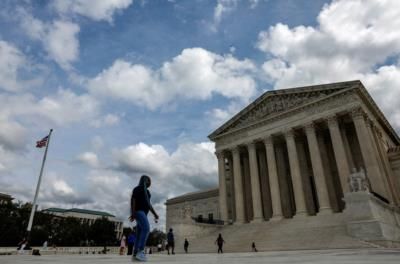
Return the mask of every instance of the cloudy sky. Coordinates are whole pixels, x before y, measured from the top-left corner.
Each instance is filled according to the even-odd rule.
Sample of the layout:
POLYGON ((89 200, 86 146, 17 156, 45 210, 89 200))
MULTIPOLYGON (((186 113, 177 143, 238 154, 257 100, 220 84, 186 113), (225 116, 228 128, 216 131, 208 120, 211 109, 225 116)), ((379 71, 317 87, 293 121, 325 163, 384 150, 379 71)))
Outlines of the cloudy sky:
POLYGON ((54 129, 39 200, 40 208, 55 206, 65 208, 77 207, 109 211, 125 221, 129 214, 129 197, 141 174, 146 173, 153 177, 152 201, 162 217, 161 226, 165 220, 165 209, 163 204, 167 198, 217 185, 217 163, 214 153, 214 145, 207 140, 207 135, 258 96, 267 90, 314 84, 361 79, 397 131, 400 131, 400 2, 396 0, 195 0, 108 0, 88 1, 82 0, 20 1, 2 0, 0 4, 0 192, 9 193, 18 200, 27 201, 32 199, 44 149, 35 149, 35 142, 45 136, 50 128, 54 129))

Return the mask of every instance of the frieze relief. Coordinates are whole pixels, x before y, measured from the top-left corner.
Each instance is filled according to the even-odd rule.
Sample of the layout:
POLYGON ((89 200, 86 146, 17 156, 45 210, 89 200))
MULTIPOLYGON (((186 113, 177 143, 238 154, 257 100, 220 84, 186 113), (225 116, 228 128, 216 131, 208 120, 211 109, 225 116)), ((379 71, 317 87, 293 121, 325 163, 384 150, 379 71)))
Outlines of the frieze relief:
MULTIPOLYGON (((299 112, 301 111, 305 116, 309 116, 323 113, 336 108, 347 105, 351 103, 356 103, 358 98, 355 94, 351 93, 345 93, 333 98, 328 101, 317 102, 313 105, 308 107, 306 105, 305 109, 300 109, 299 112)), ((266 119, 262 122, 260 122, 248 128, 226 136, 220 138, 216 140, 217 146, 222 147, 241 140, 242 139, 248 137, 250 130, 262 126, 266 125, 266 123, 271 122, 282 119, 288 117, 285 115, 281 117, 276 117, 276 120, 272 120, 266 119)))
POLYGON ((249 124, 266 117, 269 115, 286 111, 298 106, 305 104, 313 100, 323 98, 337 91, 336 89, 331 89, 333 90, 329 90, 310 92, 296 93, 290 94, 278 95, 274 95, 268 98, 267 98, 248 113, 244 115, 238 120, 230 126, 226 128, 224 132, 231 129, 244 127, 249 124))
POLYGON ((343 94, 345 95, 339 97, 334 100, 327 102, 329 103, 324 103, 307 109, 306 112, 309 115, 321 113, 328 111, 334 108, 342 106, 352 102, 356 102, 357 98, 354 94, 343 94))

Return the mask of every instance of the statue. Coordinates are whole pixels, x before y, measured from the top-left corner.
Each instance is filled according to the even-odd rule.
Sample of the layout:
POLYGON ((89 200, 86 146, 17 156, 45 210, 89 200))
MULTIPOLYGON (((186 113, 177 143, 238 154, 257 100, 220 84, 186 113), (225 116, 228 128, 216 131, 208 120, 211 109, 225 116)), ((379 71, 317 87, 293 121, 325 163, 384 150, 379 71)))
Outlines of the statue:
POLYGON ((349 178, 350 192, 358 192, 362 191, 364 192, 368 192, 370 191, 369 182, 366 176, 364 169, 362 168, 357 172, 358 171, 354 168, 353 168, 349 178))

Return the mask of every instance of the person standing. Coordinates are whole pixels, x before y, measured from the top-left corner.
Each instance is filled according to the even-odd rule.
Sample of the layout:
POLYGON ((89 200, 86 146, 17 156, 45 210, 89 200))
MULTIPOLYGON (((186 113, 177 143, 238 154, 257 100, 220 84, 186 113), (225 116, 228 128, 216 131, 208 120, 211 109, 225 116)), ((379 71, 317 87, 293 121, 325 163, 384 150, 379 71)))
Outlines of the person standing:
POLYGON ((223 238, 222 237, 221 233, 220 233, 216 241, 214 242, 217 244, 218 248, 218 253, 221 253, 222 255, 223 251, 223 245, 225 242, 223 238))
POLYGON ((47 250, 48 246, 48 244, 47 240, 43 243, 42 250, 47 250))
POLYGON ((184 246, 185 253, 189 253, 188 252, 189 243, 187 239, 185 237, 184 246))
POLYGON ((18 247, 17 249, 19 254, 23 254, 24 252, 24 250, 27 244, 27 240, 28 239, 24 238, 18 243, 18 247))
POLYGON ((129 235, 128 234, 127 242, 128 248, 127 255, 132 255, 133 251, 133 249, 136 239, 136 235, 134 230, 133 229, 129 235))
POLYGON ((168 255, 170 254, 170 250, 171 248, 171 252, 174 256, 175 253, 174 250, 175 244, 173 230, 174 229, 170 228, 168 233, 167 236, 167 241, 168 245, 167 252, 168 250, 168 255))
POLYGON ((257 248, 256 247, 255 242, 252 242, 252 250, 253 252, 257 252, 257 248))
POLYGON ((119 255, 124 255, 125 253, 126 241, 126 239, 125 235, 123 235, 120 242, 120 248, 119 255))
POLYGON ((152 206, 150 202, 151 195, 148 189, 151 185, 151 181, 150 177, 146 175, 142 175, 139 182, 138 186, 133 189, 131 199, 131 215, 128 220, 132 221, 136 220, 137 226, 137 237, 135 245, 136 257, 134 254, 132 258, 135 258, 140 261, 147 261, 147 258, 145 254, 145 248, 147 240, 150 230, 149 222, 147 216, 149 211, 153 214, 156 222, 158 221, 159 217, 152 206))

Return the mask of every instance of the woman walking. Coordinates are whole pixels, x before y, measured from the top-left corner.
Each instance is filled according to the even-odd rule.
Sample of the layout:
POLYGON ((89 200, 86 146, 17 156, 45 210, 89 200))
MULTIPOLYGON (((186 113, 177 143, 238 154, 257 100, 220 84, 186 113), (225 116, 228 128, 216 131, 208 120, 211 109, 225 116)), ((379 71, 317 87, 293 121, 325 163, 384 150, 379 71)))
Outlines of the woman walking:
POLYGON ((130 221, 136 220, 137 226, 137 236, 135 246, 134 244, 136 255, 137 256, 133 255, 133 257, 140 261, 147 261, 147 258, 145 254, 145 250, 146 243, 150 230, 149 222, 147 216, 149 211, 153 214, 156 222, 158 221, 159 217, 153 208, 150 202, 151 195, 148 189, 151 185, 151 180, 149 176, 143 175, 140 179, 138 186, 134 188, 132 193, 131 200, 131 216, 129 217, 130 221))

